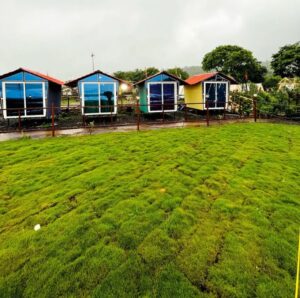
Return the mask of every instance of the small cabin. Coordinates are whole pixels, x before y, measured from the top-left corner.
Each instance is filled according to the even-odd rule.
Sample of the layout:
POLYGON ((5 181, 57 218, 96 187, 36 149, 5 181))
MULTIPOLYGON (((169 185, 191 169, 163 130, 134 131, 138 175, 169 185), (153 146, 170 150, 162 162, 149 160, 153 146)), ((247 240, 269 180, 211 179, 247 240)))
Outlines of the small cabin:
POLYGON ((3 116, 5 119, 16 118, 39 118, 48 117, 52 114, 52 105, 56 114, 60 111, 61 97, 61 89, 64 82, 44 74, 24 68, 20 68, 16 70, 2 75, 0 75, 0 97, 2 102, 3 116))
POLYGON ((179 86, 185 84, 185 82, 179 78, 164 71, 162 71, 139 82, 134 85, 137 87, 138 93, 140 106, 140 110, 145 113, 154 113, 169 112, 173 112, 177 111, 178 106, 177 102, 179 97, 179 86))
POLYGON ((82 115, 107 115, 116 114, 117 112, 118 94, 120 85, 123 81, 115 77, 105 73, 97 69, 96 71, 73 80, 66 83, 66 86, 73 88, 77 87, 81 102, 82 115))
POLYGON ((186 83, 184 89, 185 105, 189 108, 200 110, 204 110, 208 108, 212 110, 227 109, 229 97, 230 84, 238 84, 234 79, 223 74, 219 72, 214 72, 212 73, 208 73, 196 75, 189 78, 185 81, 186 83))

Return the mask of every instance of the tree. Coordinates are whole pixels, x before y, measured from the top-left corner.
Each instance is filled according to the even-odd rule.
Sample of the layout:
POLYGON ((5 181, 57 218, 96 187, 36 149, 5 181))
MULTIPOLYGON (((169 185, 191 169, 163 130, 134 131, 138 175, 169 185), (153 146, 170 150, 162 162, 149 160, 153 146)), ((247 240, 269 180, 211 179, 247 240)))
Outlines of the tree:
POLYGON ((113 74, 116 78, 127 81, 130 81, 129 77, 128 72, 122 71, 118 71, 113 74))
POLYGON ((263 84, 264 88, 269 89, 277 89, 278 87, 278 85, 281 79, 281 77, 276 75, 269 74, 265 76, 263 84))
POLYGON ((207 71, 219 71, 231 76, 241 82, 246 82, 249 80, 252 82, 262 82, 263 78, 267 71, 266 67, 265 67, 253 56, 252 52, 241 47, 234 45, 222 45, 224 46, 219 46, 212 51, 206 54, 202 62, 202 68, 207 71))
POLYGON ((282 77, 291 77, 300 76, 300 42, 298 42, 290 45, 286 45, 280 48, 278 52, 272 56, 272 58, 271 65, 273 69, 275 74, 279 75, 282 77))
POLYGON ((114 76, 120 79, 128 81, 135 83, 146 78, 146 77, 151 76, 159 72, 159 71, 157 68, 153 67, 149 67, 145 69, 137 69, 133 71, 118 71, 114 73, 114 76))
POLYGON ((181 68, 177 67, 173 68, 171 68, 167 70, 167 72, 183 80, 186 80, 189 76, 189 74, 181 68))

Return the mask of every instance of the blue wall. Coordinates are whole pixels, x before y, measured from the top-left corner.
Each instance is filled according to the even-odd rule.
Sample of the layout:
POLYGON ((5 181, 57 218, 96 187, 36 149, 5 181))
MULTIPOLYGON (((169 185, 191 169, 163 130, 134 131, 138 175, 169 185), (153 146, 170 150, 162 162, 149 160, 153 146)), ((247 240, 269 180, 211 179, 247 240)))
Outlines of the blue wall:
MULTIPOLYGON (((20 72, 14 74, 0 79, 0 97, 2 97, 3 99, 2 84, 4 82, 24 82, 28 83, 33 82, 44 82, 45 84, 46 106, 47 110, 46 111, 46 116, 50 116, 51 115, 51 111, 50 109, 52 105, 53 102, 56 107, 57 107, 56 112, 57 114, 60 110, 61 98, 61 86, 57 84, 55 84, 49 81, 38 76, 32 74, 25 71, 20 70, 20 72)), ((20 96, 20 91, 19 93, 17 89, 15 94, 10 93, 17 101, 20 96)), ((21 101, 24 98, 20 98, 21 101)))

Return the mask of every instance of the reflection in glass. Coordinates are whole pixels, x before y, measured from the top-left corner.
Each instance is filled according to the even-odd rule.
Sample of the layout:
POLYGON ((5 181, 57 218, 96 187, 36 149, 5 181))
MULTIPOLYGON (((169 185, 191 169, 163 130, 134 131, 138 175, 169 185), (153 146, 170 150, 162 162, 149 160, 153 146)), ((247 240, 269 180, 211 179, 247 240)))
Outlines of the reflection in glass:
POLYGON ((205 95, 206 103, 210 109, 215 107, 215 99, 216 101, 215 94, 216 96, 215 91, 215 83, 206 83, 206 91, 205 95))
POLYGON ((12 83, 10 84, 5 84, 6 90, 6 100, 7 116, 17 116, 20 114, 21 116, 24 115, 24 88, 22 83, 12 83))
POLYGON ((149 84, 150 100, 150 106, 149 110, 152 111, 161 111, 162 109, 162 84, 149 84))
POLYGON ((217 107, 222 107, 224 108, 226 104, 226 84, 224 83, 218 83, 217 86, 217 107))
POLYGON ((27 115, 43 115, 43 85, 41 84, 34 84, 26 83, 25 87, 26 101, 26 111, 27 115))
POLYGON ((99 113, 99 88, 98 84, 85 84, 83 85, 84 97, 83 103, 84 105, 84 113, 86 114, 90 114, 99 113))
POLYGON ((114 84, 100 84, 100 91, 101 109, 101 113, 109 113, 114 112, 115 98, 114 93, 114 84))
POLYGON ((164 84, 163 87, 164 106, 164 110, 166 111, 170 110, 171 111, 175 110, 175 85, 173 84, 164 84))

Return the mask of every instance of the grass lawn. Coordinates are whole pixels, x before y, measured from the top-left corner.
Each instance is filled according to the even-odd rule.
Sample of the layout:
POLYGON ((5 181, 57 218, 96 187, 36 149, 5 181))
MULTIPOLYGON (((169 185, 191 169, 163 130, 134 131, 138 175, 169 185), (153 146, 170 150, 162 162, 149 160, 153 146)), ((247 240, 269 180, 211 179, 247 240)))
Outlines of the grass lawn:
POLYGON ((84 297, 88 296, 105 297, 294 297, 298 232, 300 221, 299 183, 300 155, 300 126, 250 123, 198 128, 190 128, 71 137, 36 140, 25 139, 0 143, 0 297, 84 297), (42 225, 39 231, 33 229, 36 224, 42 225))

